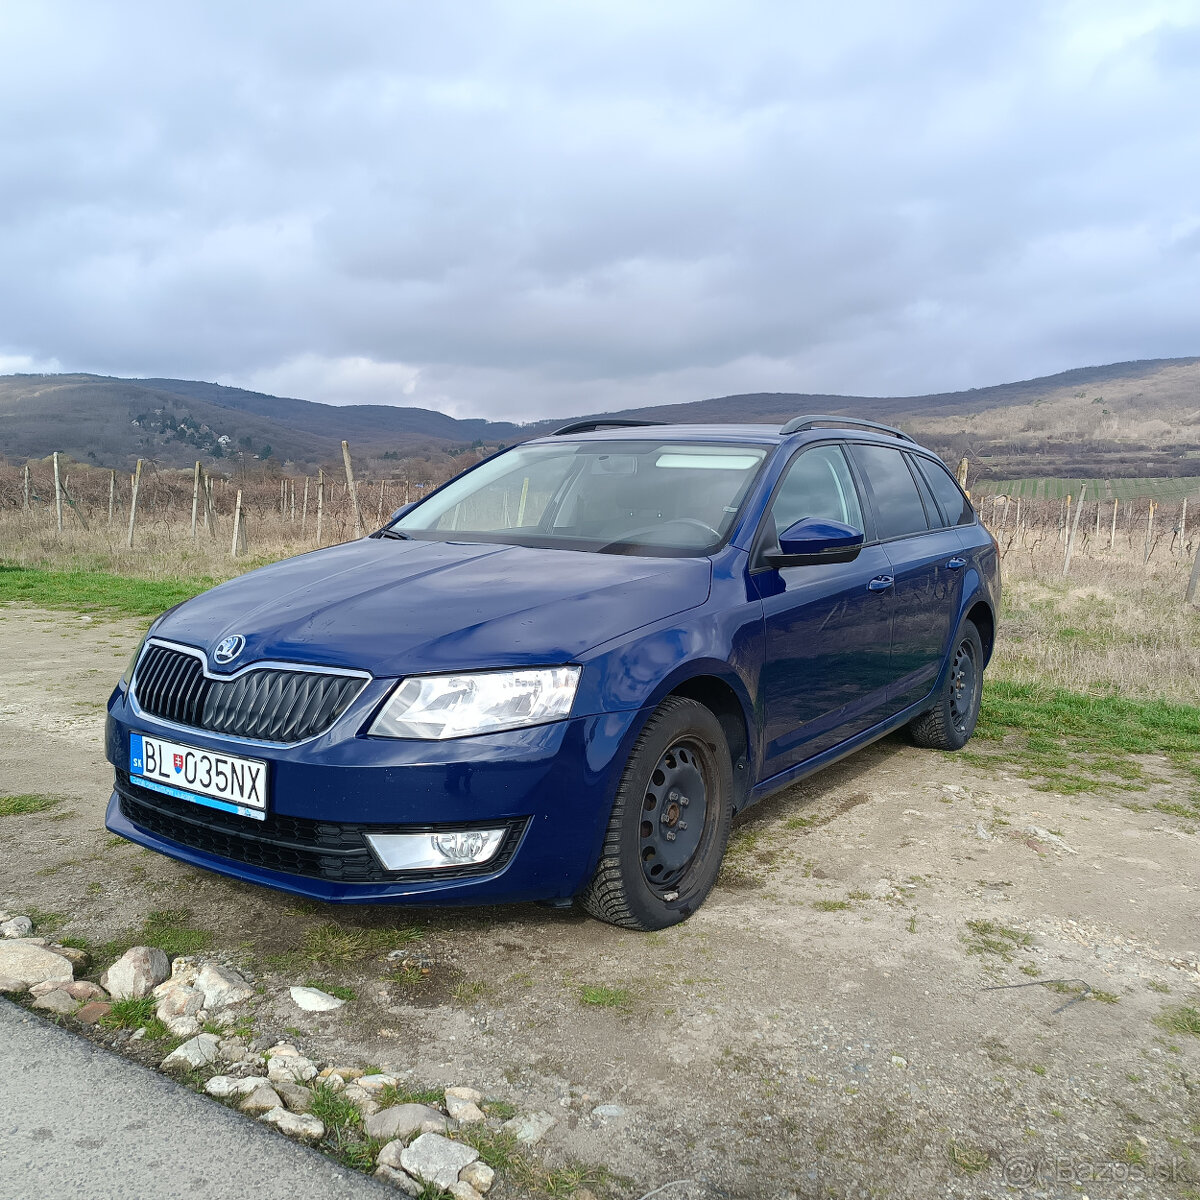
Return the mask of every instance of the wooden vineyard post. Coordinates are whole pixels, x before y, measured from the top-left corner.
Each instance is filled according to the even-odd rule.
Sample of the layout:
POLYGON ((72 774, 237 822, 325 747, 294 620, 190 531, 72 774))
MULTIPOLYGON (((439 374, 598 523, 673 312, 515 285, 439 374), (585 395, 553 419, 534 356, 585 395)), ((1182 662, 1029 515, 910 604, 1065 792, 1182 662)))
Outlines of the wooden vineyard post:
POLYGON ((317 498, 316 531, 316 543, 319 548, 322 543, 325 487, 324 474, 323 470, 319 470, 318 475, 317 498))
POLYGON ((30 509, 30 468, 28 463, 25 463, 24 470, 23 510, 27 513, 30 509))
POLYGON ((1114 497, 1111 524, 1109 550, 1112 551, 1115 547, 1115 535, 1117 523, 1119 501, 1114 497))
POLYGON ((966 457, 962 457, 959 462, 956 474, 957 479, 960 486, 966 493, 967 490, 968 468, 968 461, 966 457))
POLYGON ((294 481, 289 481, 290 505, 290 522, 294 525, 296 518, 296 491, 294 481))
POLYGON ((1148 513, 1146 539, 1144 550, 1144 565, 1148 564, 1151 552, 1152 544, 1152 536, 1154 516, 1157 505, 1155 501, 1150 500, 1148 506, 1148 513))
POLYGON ((1098 545, 1100 535, 1101 515, 1101 503, 1099 499, 1097 499, 1096 504, 1095 537, 1098 545))
POLYGON ((381 480, 379 486, 379 493, 378 508, 376 526, 378 528, 382 527, 383 521, 384 498, 385 488, 385 483, 381 480))
MULTIPOLYGON (((1075 507, 1074 521, 1069 534, 1063 568, 1063 577, 1068 576, 1072 555, 1074 550, 1079 522, 1083 509, 1083 502, 1086 491, 1086 483, 1082 483, 1080 489, 1079 497, 1075 507)), ((1070 497, 1068 497, 1068 508, 1070 503, 1070 497)))
POLYGON ((1186 557, 1186 529, 1187 507, 1187 497, 1185 496, 1182 502, 1181 513, 1179 527, 1180 550, 1186 557))
POLYGON ((62 487, 60 476, 59 456, 57 452, 53 452, 53 469, 55 492, 57 530, 60 535, 63 530, 63 510, 62 487))
POLYGON ((305 537, 308 507, 309 485, 309 479, 306 474, 304 481, 301 526, 301 537, 305 537))
POLYGON ((143 461, 140 457, 137 461, 135 471, 132 477, 131 488, 130 512, 127 539, 127 547, 132 549, 134 542, 134 536, 136 521, 138 496, 140 489, 140 482, 143 465, 143 461))
POLYGON ((236 557, 245 552, 246 548, 246 536, 244 526, 244 519, 242 499, 242 490, 238 489, 235 502, 234 525, 231 552, 232 557, 236 557))
POLYGON ((108 517, 107 523, 110 528, 112 524, 114 516, 115 498, 115 481, 116 473, 113 469, 110 473, 110 485, 109 494, 108 517))
POLYGON ((197 523, 201 482, 201 462, 196 460, 194 470, 193 491, 191 515, 191 528, 190 532, 191 540, 195 542, 197 535, 197 523))
POLYGON ((203 480, 203 488, 205 508, 204 513, 204 520, 205 528, 209 531, 211 540, 217 540, 217 518, 213 502, 214 481, 210 475, 203 480))
POLYGON ((347 441, 343 440, 341 444, 346 480, 347 491, 350 501, 353 519, 354 534, 355 538, 361 538, 365 532, 357 492, 349 449, 347 441))

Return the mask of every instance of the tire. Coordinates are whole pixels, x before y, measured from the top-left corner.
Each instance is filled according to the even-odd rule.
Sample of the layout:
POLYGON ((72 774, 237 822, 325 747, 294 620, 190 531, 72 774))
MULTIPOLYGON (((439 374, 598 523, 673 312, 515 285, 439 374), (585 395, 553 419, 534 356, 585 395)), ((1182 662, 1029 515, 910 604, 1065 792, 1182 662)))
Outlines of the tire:
POLYGON ((908 727, 912 739, 916 746, 954 752, 966 745, 973 733, 978 719, 982 689, 984 656, 981 638, 975 625, 967 619, 960 627, 952 643, 946 679, 933 706, 910 723, 908 727))
POLYGON ((590 915, 616 926, 643 931, 662 929, 685 920, 701 905, 715 883, 728 839, 732 815, 733 783, 730 751, 719 721, 709 709, 691 699, 669 696, 651 716, 636 741, 619 784, 597 868, 579 902, 590 915), (698 824, 695 816, 697 804, 704 806, 698 824))

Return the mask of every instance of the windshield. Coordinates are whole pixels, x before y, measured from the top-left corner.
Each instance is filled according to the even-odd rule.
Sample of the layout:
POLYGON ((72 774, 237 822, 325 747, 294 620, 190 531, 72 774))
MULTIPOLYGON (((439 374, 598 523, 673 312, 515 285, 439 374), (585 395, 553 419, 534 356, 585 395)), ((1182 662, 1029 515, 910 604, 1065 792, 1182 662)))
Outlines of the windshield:
POLYGON ((767 453, 767 447, 653 440, 620 440, 521 445, 463 475, 396 520, 390 527, 411 537, 487 541, 621 553, 705 554, 717 548, 726 538, 741 503, 767 453))

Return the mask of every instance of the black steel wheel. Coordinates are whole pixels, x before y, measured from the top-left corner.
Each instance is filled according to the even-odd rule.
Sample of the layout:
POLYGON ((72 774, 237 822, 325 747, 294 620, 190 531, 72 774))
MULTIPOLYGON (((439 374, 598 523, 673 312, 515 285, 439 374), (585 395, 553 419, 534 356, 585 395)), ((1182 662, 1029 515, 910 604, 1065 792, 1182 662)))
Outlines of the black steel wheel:
POLYGON ((975 625, 968 620, 963 622, 953 642, 946 678, 933 706, 910 723, 909 730, 915 745, 949 751, 961 749, 974 733, 979 713, 982 689, 984 656, 981 638, 975 625))
POLYGON ((651 931, 681 922, 700 906, 715 882, 727 840, 732 813, 732 769, 727 741, 715 715, 701 703, 679 697, 668 697, 650 718, 633 748, 618 789, 597 870, 580 900, 584 908, 599 919, 628 928, 651 931))

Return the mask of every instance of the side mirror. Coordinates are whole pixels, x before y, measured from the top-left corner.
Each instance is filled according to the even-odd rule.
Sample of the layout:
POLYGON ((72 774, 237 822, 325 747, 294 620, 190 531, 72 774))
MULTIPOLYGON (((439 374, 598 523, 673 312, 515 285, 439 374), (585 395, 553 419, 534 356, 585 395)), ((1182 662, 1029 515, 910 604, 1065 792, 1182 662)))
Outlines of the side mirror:
POLYGON ((393 512, 384 524, 389 525, 413 507, 416 502, 411 502, 400 507, 393 512))
POLYGON ((839 521, 815 517, 806 517, 795 523, 779 535, 779 550, 766 556, 769 564, 775 568, 800 565, 813 565, 819 563, 840 563, 852 561, 858 556, 864 541, 864 532, 839 521))

